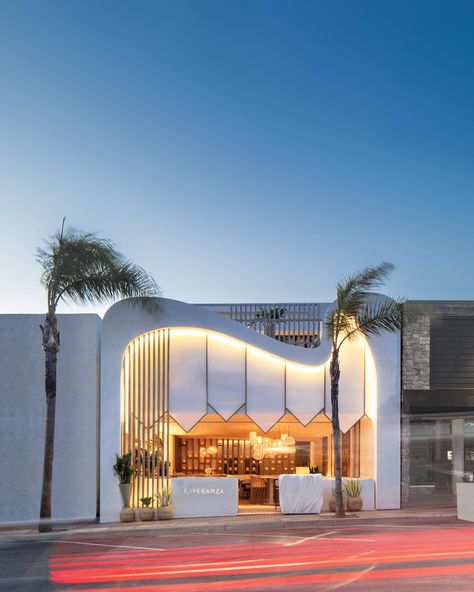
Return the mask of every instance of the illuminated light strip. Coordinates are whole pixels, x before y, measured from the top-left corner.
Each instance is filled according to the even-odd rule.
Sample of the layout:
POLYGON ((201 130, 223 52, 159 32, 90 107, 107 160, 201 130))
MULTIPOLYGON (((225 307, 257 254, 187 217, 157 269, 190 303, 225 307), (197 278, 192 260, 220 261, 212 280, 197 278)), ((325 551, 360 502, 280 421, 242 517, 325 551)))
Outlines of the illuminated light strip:
MULTIPOLYGON (((205 336, 208 332, 204 330, 200 329, 188 328, 171 328, 170 330, 171 336, 205 336)), ((158 331, 160 330, 159 328, 158 331)))
POLYGON ((228 337, 223 334, 213 333, 208 333, 208 338, 212 341, 220 342, 220 343, 238 348, 244 350, 245 348, 245 343, 232 338, 228 337))
POLYGON ((247 352, 257 356, 263 359, 265 359, 279 366, 285 366, 285 360, 264 351, 253 346, 247 345, 247 352))
MULTIPOLYGON (((205 337, 206 335, 211 339, 243 349, 247 347, 247 351, 251 352, 258 356, 265 358, 279 365, 286 365, 296 370, 307 372, 322 372, 329 363, 329 360, 319 365, 315 366, 291 361, 281 356, 271 353, 247 343, 243 341, 227 335, 207 329, 197 328, 182 327, 178 328, 169 328, 171 336, 196 336, 205 337)), ((164 330, 164 328, 157 329, 139 336, 134 339, 131 343, 138 342, 145 334, 158 332, 164 330)))
MULTIPOLYGON (((366 411, 370 419, 376 422, 377 414, 377 405, 376 401, 377 385, 377 371, 373 355, 370 347, 367 347, 365 351, 365 365, 367 374, 366 379, 366 403, 367 407, 366 411)), ((373 452, 377 452, 375 448, 373 452)))

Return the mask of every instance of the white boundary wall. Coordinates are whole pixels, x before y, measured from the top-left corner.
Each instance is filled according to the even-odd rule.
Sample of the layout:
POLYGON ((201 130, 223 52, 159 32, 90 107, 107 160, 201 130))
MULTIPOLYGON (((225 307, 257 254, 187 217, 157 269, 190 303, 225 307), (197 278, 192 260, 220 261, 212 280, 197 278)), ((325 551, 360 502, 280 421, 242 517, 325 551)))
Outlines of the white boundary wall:
MULTIPOLYGON (((43 323, 44 315, 0 315, 0 466, 3 482, 0 492, 0 523, 33 522, 38 520, 43 461, 45 410, 44 377, 44 357, 39 325, 43 323)), ((97 510, 98 413, 99 345, 100 318, 93 314, 59 315, 59 328, 61 335, 61 349, 58 355, 58 382, 52 508, 53 520, 83 519, 95 519, 97 510)))

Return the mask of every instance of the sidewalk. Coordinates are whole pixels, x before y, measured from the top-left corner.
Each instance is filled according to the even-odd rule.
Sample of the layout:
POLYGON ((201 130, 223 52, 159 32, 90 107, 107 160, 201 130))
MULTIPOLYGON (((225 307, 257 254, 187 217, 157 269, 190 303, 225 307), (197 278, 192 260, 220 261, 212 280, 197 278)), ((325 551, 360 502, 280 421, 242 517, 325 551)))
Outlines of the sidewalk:
POLYGON ((345 519, 335 518, 333 514, 307 515, 283 515, 279 513, 256 514, 252 513, 228 517, 220 517, 177 519, 166 521, 97 524, 71 524, 55 528, 49 533, 39 533, 35 527, 14 527, 0 528, 0 543, 11 542, 23 542, 56 539, 64 537, 77 536, 92 538, 99 538, 105 533, 123 534, 136 536, 145 535, 179 534, 197 532, 248 531, 257 530, 262 527, 279 529, 284 528, 295 528, 312 525, 319 527, 364 524, 376 521, 393 520, 429 521, 436 520, 442 521, 455 519, 457 515, 455 508, 434 508, 424 509, 417 508, 401 510, 376 510, 348 514, 345 519))

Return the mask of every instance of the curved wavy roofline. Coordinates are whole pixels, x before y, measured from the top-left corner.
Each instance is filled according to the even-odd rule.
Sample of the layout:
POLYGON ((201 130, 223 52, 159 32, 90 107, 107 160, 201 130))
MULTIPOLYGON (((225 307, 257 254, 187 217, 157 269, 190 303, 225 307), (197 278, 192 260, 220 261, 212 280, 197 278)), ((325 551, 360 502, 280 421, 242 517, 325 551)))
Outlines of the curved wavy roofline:
POLYGON ((203 307, 176 300, 159 297, 157 310, 152 312, 136 305, 132 299, 126 299, 113 304, 107 311, 101 324, 105 332, 108 326, 112 326, 119 322, 121 317, 133 314, 141 317, 142 332, 133 336, 132 340, 142 334, 163 328, 184 328, 202 330, 221 334, 232 338, 289 362, 309 366, 319 366, 327 362, 331 352, 331 342, 322 335, 319 347, 313 349, 309 349, 282 342, 259 333, 221 314, 213 312, 203 307))

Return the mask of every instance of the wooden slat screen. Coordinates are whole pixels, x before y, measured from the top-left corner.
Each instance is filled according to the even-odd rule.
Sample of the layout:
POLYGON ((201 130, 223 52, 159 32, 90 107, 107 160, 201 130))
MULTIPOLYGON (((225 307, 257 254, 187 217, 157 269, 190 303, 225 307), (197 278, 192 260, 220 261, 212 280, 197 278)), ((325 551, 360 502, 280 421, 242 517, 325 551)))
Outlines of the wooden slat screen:
POLYGON ((131 507, 139 507, 141 497, 154 497, 156 493, 169 485, 170 436, 168 407, 169 395, 168 377, 169 373, 169 329, 162 329, 140 336, 129 344, 122 360, 122 393, 121 444, 122 454, 131 452, 136 472, 133 484, 131 499, 131 507))

